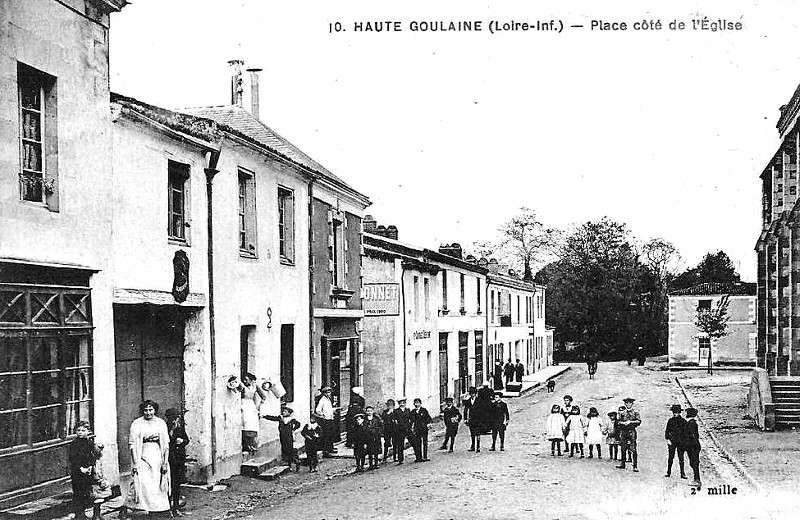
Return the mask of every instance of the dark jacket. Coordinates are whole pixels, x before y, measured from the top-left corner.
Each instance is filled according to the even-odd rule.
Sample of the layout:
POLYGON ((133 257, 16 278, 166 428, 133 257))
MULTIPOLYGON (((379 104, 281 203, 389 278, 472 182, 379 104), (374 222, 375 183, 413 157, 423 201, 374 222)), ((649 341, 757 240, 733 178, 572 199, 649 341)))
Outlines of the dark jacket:
POLYGON ((394 415, 394 410, 385 410, 380 413, 380 418, 383 424, 383 436, 386 438, 392 438, 395 433, 396 427, 394 415))
POLYGON ((379 454, 381 450, 381 439, 383 435, 383 431, 384 427, 381 418, 377 415, 373 415, 373 419, 365 418, 364 423, 367 439, 366 443, 370 453, 379 454))
POLYGON ((93 467, 96 462, 94 443, 90 438, 77 438, 70 443, 68 451, 68 457, 73 485, 73 489, 88 493, 91 488, 92 479, 91 470, 87 475, 80 471, 80 468, 93 467))
POLYGON ((524 365, 521 363, 519 363, 515 365, 515 377, 518 382, 521 382, 524 375, 525 371, 524 365))
POLYGON ((305 440, 306 451, 309 451, 309 449, 318 449, 320 444, 322 432, 322 428, 317 422, 317 427, 312 429, 307 423, 301 431, 301 435, 305 440))
POLYGON ((692 448, 699 450, 700 446, 698 426, 694 419, 687 420, 686 433, 687 447, 692 448))
POLYGON ((186 452, 186 446, 190 442, 182 420, 178 419, 167 423, 170 441, 168 459, 173 482, 178 482, 182 483, 185 478, 186 452), (179 445, 178 439, 183 440, 179 445))
POLYGON ((673 445, 682 447, 687 445, 687 422, 682 416, 674 416, 668 420, 665 431, 665 439, 672 442, 673 445))
POLYGON ((300 427, 300 422, 293 418, 289 422, 284 422, 280 416, 264 415, 263 418, 269 420, 278 422, 278 426, 279 438, 281 446, 293 447, 293 432, 300 427))
POLYGON ((509 363, 506 363, 504 367, 503 372, 506 378, 512 378, 514 375, 515 371, 515 367, 512 363, 508 362, 509 363))
POLYGON ((419 410, 415 409, 411 410, 412 431, 416 434, 426 433, 428 430, 428 425, 433 421, 428 411, 424 407, 420 407, 419 410))
POLYGON ((504 387, 503 380, 503 369, 501 365, 495 365, 493 373, 493 389, 501 389, 504 387))
POLYGON ((348 433, 348 435, 352 441, 354 450, 361 450, 366 449, 369 443, 370 434, 365 422, 359 425, 355 421, 351 429, 348 433))
POLYGON ((495 427, 503 425, 506 422, 510 420, 509 410, 507 404, 503 401, 498 401, 493 403, 492 404, 492 422, 495 427))
POLYGON ((457 407, 451 405, 451 407, 443 409, 442 414, 445 427, 449 430, 455 429, 457 430, 459 423, 463 418, 457 407))
POLYGON ((393 412, 395 429, 396 435, 406 435, 412 432, 412 420, 411 411, 407 408, 403 410, 399 408, 393 412))

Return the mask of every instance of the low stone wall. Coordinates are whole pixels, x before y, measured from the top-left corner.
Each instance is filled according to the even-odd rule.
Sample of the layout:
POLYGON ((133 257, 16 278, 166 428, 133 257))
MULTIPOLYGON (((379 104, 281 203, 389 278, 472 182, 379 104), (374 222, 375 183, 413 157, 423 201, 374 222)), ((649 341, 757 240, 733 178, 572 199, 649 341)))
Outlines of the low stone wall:
POLYGON ((761 368, 755 368, 752 373, 751 383, 748 394, 748 413, 756 423, 760 429, 767 431, 772 431, 775 426, 775 417, 769 378, 767 371, 761 368))

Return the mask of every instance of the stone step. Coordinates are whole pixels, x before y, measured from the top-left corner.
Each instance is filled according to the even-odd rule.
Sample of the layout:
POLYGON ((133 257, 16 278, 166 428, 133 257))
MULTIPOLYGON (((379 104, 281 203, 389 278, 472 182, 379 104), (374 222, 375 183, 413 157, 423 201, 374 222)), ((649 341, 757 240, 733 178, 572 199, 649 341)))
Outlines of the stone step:
POLYGON ((269 481, 277 480, 282 474, 289 472, 292 468, 289 466, 282 465, 278 465, 267 468, 257 475, 252 475, 252 477, 262 480, 269 481))
POLYGON ((240 474, 244 476, 256 477, 262 474, 272 467, 276 467, 276 460, 272 457, 267 458, 254 458, 243 462, 240 466, 240 474))

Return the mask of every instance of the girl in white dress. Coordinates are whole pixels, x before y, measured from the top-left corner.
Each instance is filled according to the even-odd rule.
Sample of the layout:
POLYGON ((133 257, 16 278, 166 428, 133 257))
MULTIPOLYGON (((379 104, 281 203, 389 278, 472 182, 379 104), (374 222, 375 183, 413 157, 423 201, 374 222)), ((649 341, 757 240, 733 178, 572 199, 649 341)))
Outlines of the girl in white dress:
POLYGON ((597 451, 597 458, 602 458, 601 449, 601 445, 604 439, 604 426, 600 417, 598 411, 595 407, 591 407, 587 416, 587 428, 586 443, 589 447, 589 458, 593 458, 593 448, 596 447, 597 451))
POLYGON ((546 435, 551 444, 551 455, 555 457, 557 449, 558 456, 562 456, 561 447, 561 443, 564 439, 565 420, 561 413, 560 406, 556 404, 552 406, 551 412, 546 421, 546 435))
POLYGON ((584 444, 586 432, 586 425, 585 418, 580 415, 580 408, 577 406, 573 406, 571 412, 571 413, 566 422, 567 436, 567 440, 570 450, 570 457, 573 457, 576 451, 580 450, 580 458, 584 458, 584 444))

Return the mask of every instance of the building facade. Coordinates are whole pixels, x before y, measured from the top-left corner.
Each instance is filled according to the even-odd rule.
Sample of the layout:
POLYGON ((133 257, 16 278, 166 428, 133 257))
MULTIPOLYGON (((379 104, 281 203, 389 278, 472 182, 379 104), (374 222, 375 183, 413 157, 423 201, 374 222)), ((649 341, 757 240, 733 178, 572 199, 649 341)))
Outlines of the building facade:
POLYGON ((668 355, 670 367, 707 367, 710 359, 713 366, 756 366, 756 316, 757 312, 756 285, 744 283, 736 284, 705 283, 693 287, 672 292, 669 296, 668 343, 668 355), (695 321, 699 312, 714 309, 724 297, 728 300, 728 310, 727 335, 720 338, 709 338, 707 334, 698 331, 695 321))
POLYGON ((112 415, 95 412, 114 408, 114 372, 111 258, 111 219, 113 192, 111 176, 111 119, 109 111, 108 56, 110 14, 125 6, 125 0, 91 1, 10 0, 0 3, 0 161, 0 506, 23 501, 68 485, 67 445, 73 438, 78 420, 90 420, 100 442, 114 444, 117 420, 112 415))
POLYGON ((796 231, 800 218, 798 203, 798 155, 800 151, 800 129, 797 124, 800 111, 800 86, 788 103, 781 108, 777 126, 781 143, 761 174, 762 188, 762 230, 756 244, 757 260, 757 297, 758 305, 757 324, 758 330, 757 365, 766 369, 772 375, 800 375, 800 288, 800 263, 797 255, 800 250, 800 234, 796 231))

